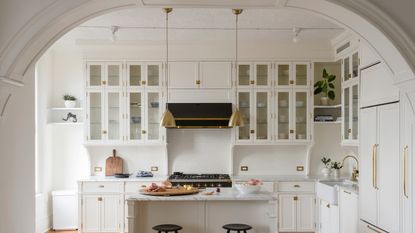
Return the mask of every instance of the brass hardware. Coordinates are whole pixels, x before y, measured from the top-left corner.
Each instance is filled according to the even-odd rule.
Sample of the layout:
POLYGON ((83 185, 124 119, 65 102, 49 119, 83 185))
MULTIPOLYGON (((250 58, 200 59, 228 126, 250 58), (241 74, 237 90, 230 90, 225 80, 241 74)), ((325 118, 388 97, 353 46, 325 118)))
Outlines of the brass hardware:
POLYGON ((351 74, 348 74, 348 78, 351 78, 351 74))
POLYGON ((294 196, 293 199, 294 201, 298 201, 298 197, 296 196, 294 196))
POLYGON ((293 134, 294 132, 295 131, 291 129, 290 132, 290 134, 293 134))
POLYGON ((238 15, 242 13, 243 11, 243 9, 232 9, 233 14, 238 15))
POLYGON ((215 129, 219 128, 221 129, 222 128, 232 128, 234 127, 226 126, 175 126, 173 127, 167 127, 165 128, 170 128, 185 129, 193 129, 208 128, 217 128, 215 129))
POLYGON ((102 81, 102 85, 106 85, 106 81, 102 81))
POLYGON ((381 232, 374 228, 369 225, 367 225, 367 228, 377 233, 381 233, 381 232))
POLYGON ((295 81, 294 80, 290 80, 289 82, 291 85, 295 84, 295 81))
POLYGON ((377 184, 377 150, 378 144, 374 144, 372 148, 372 186, 376 189, 378 189, 377 184))
POLYGON ((163 11, 168 14, 169 13, 174 9, 170 8, 163 8, 163 11))
POLYGON ((201 81, 200 80, 196 80, 196 85, 200 85, 201 83, 201 81))
POLYGON ((346 190, 342 191, 347 194, 351 195, 351 192, 345 191, 346 190))
POLYGON ((103 200, 102 197, 97 197, 99 198, 96 200, 101 201, 103 200))
POLYGON ((327 204, 326 207, 329 208, 330 208, 330 204, 327 204))
POLYGON ((408 148, 407 144, 404 148, 403 161, 403 176, 404 180, 403 185, 404 196, 408 199, 407 190, 407 183, 406 185, 407 181, 407 154, 408 148))
POLYGON ((140 84, 145 85, 146 83, 146 81, 144 80, 140 82, 142 83, 140 84))
POLYGON ((300 188, 300 185, 294 185, 295 188, 300 188))
POLYGON ((344 163, 347 158, 351 158, 355 160, 356 162, 356 168, 353 168, 353 170, 351 180, 353 181, 357 181, 357 179, 359 175, 359 169, 358 171, 359 166, 359 162, 357 158, 358 157, 356 157, 352 155, 348 155, 344 157, 342 162, 341 165, 343 166, 344 163))
POLYGON ((227 121, 231 118, 174 118, 177 120, 190 120, 188 121, 193 120, 225 120, 227 121))
POLYGON ((251 85, 254 85, 255 83, 254 79, 253 81, 252 79, 250 82, 251 85))
POLYGON ((104 134, 107 134, 107 131, 105 130, 104 129, 102 133, 104 134))
POLYGON ((255 133, 255 130, 250 130, 250 133, 253 134, 255 133))
POLYGON ((348 132, 349 133, 353 132, 352 131, 349 127, 348 132))
POLYGON ((99 185, 99 188, 104 188, 106 186, 102 185, 99 185))
POLYGON ((146 188, 146 185, 141 185, 141 188, 146 188))
POLYGON ((144 130, 142 130, 142 134, 146 134, 146 131, 144 130))

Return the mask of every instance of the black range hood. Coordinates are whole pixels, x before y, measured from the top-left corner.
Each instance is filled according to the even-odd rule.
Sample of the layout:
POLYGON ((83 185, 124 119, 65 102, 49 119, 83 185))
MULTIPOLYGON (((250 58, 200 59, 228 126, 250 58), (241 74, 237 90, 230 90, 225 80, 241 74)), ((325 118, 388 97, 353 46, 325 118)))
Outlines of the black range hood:
POLYGON ((228 126, 229 120, 232 114, 232 103, 169 103, 168 108, 173 115, 175 119, 176 123, 176 128, 232 128, 228 126))

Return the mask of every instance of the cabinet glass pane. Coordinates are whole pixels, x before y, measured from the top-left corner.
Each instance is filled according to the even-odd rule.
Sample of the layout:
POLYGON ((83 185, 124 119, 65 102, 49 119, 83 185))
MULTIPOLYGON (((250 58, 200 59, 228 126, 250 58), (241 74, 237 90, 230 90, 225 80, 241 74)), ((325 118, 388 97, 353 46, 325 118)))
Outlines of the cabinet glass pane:
POLYGON ((147 68, 147 74, 148 86, 159 86, 160 78, 159 65, 148 65, 147 68))
POLYGON ((277 102, 278 110, 278 135, 277 135, 279 140, 284 140, 289 139, 289 120, 290 116, 289 109, 290 109, 289 104, 290 104, 289 97, 289 93, 287 92, 279 92, 278 95, 278 104, 277 102))
POLYGON ((120 86, 120 66, 118 65, 109 65, 108 68, 108 86, 120 86))
POLYGON ((142 129, 142 98, 141 93, 130 93, 129 96, 130 104, 129 102, 130 114, 130 140, 140 140, 142 137, 141 131, 142 129))
POLYGON ((101 93, 89 93, 90 111, 90 140, 101 140, 102 138, 102 127, 101 129, 102 123, 102 102, 101 97, 102 99, 101 93))
POLYGON ((344 135, 344 139, 349 139, 350 123, 350 114, 349 116, 350 110, 350 88, 345 88, 344 91, 344 130, 343 128, 344 135))
POLYGON ((358 75, 359 60, 357 59, 359 59, 358 56, 358 52, 357 52, 353 54, 352 57, 352 70, 353 78, 357 77, 358 75))
POLYGON ((295 113, 296 118, 295 121, 296 128, 295 131, 296 135, 296 139, 300 140, 304 140, 307 139, 307 93, 305 92, 296 92, 295 97, 296 100, 295 105, 296 112, 295 113))
POLYGON ((267 86, 268 84, 268 65, 264 64, 260 64, 262 65, 256 65, 256 84, 262 86, 267 86))
POLYGON ((238 84, 241 86, 246 86, 250 85, 250 65, 239 65, 238 68, 239 66, 238 76, 239 74, 238 80, 238 84))
POLYGON ((90 65, 89 67, 90 71, 89 78, 89 85, 92 86, 101 86, 102 76, 102 72, 101 65, 90 65))
POLYGON ((295 83, 296 85, 300 85, 302 86, 307 85, 307 65, 305 64, 298 64, 294 67, 296 68, 296 72, 295 83))
POLYGON ((257 92, 256 95, 256 108, 257 106, 256 113, 256 139, 261 140, 269 139, 268 138, 268 93, 266 92, 257 92))
POLYGON ((157 93, 148 93, 148 117, 147 115, 148 123, 148 139, 151 140, 155 140, 159 139, 160 135, 160 125, 159 127, 161 115, 160 114, 160 110, 159 108, 160 104, 159 102, 160 98, 159 93, 155 92, 157 93))
POLYGON ((358 139, 358 86, 356 85, 355 84, 352 88, 352 139, 354 140, 358 139))
POLYGON ((347 58, 344 58, 343 63, 343 73, 344 81, 345 81, 349 80, 351 76, 350 73, 350 62, 349 57, 345 57, 347 58))
POLYGON ((132 86, 141 86, 142 77, 141 76, 141 65, 130 65, 129 68, 129 85, 132 86))
POLYGON ((289 85, 289 83, 290 67, 287 63, 286 65, 278 65, 278 78, 277 76, 278 81, 278 85, 280 86, 284 86, 289 85))
POLYGON ((119 140, 120 138, 120 94, 118 93, 108 93, 108 122, 108 139, 111 140, 119 140))
POLYGON ((250 92, 242 92, 238 93, 239 104, 239 108, 242 118, 244 122, 244 127, 239 127, 239 140, 246 140, 250 139, 250 92))

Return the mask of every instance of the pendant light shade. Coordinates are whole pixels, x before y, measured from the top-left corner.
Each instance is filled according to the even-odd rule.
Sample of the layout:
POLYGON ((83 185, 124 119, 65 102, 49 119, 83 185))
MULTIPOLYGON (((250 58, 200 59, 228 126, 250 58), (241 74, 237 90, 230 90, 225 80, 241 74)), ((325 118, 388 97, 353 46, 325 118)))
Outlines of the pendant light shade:
POLYGON ((173 114, 169 111, 168 106, 168 95, 169 97, 168 91, 169 87, 168 86, 168 70, 169 54, 168 49, 169 51, 168 42, 168 15, 172 10, 172 8, 164 8, 163 10, 166 14, 166 64, 165 73, 166 93, 166 107, 165 111, 162 116, 160 122, 160 126, 167 128, 172 128, 176 127, 176 123, 173 114))
MULTIPOLYGON (((229 127, 235 127, 237 126, 242 127, 244 126, 244 122, 241 114, 238 107, 238 100, 237 95, 238 91, 237 90, 238 84, 236 84, 235 87, 235 98, 236 106, 234 111, 232 114, 228 124, 229 127)), ((233 9, 232 11, 235 16, 236 16, 235 29, 235 65, 237 71, 238 69, 238 16, 244 11, 241 9, 233 9)))

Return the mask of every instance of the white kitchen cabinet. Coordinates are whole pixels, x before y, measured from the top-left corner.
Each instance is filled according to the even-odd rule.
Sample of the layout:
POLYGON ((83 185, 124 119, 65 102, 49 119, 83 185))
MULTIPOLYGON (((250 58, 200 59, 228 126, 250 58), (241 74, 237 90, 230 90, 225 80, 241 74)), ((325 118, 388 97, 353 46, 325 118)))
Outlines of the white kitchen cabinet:
POLYGON ((405 233, 413 232, 414 228, 413 223, 413 216, 414 216, 412 207, 414 202, 413 201, 414 196, 413 193, 413 170, 414 162, 413 158, 414 152, 414 126, 415 120, 413 110, 408 98, 406 95, 401 97, 400 109, 401 135, 400 152, 401 150, 400 159, 400 187, 401 213, 400 232, 405 233))
POLYGON ((232 88, 232 62, 200 62, 199 66, 200 68, 199 72, 200 88, 232 88))
POLYGON ((86 62, 86 88, 107 87, 121 87, 123 79, 122 66, 122 62, 86 62))
POLYGON ((302 88, 310 86, 310 63, 306 62, 284 62, 282 63, 275 63, 275 74, 274 72, 275 80, 275 87, 280 88, 302 88))
POLYGON ((380 61, 379 57, 376 55, 366 42, 362 42, 362 40, 359 44, 359 49, 360 63, 360 67, 363 68, 367 67, 376 63, 380 61))
POLYGON ((264 88, 271 87, 271 75, 272 71, 271 67, 271 63, 267 62, 252 62, 254 63, 246 62, 238 62, 237 78, 236 82, 239 87, 244 88, 250 87, 253 88, 264 88))
POLYGON ((393 74, 389 71, 383 63, 378 63, 378 64, 371 66, 361 70, 361 77, 360 86, 361 90, 360 95, 360 107, 365 107, 394 102, 399 101, 399 90, 394 84, 393 74))
POLYGON ((387 233, 387 232, 382 230, 382 229, 377 228, 377 227, 370 224, 364 221, 360 220, 359 223, 359 233, 387 233))
POLYGON ((357 146, 359 142, 358 138, 359 138, 359 107, 359 89, 358 80, 353 80, 343 84, 342 89, 342 131, 341 129, 342 137, 341 135, 342 141, 341 140, 342 145, 357 146))
POLYGON ((307 194, 295 193, 285 194, 279 194, 279 232, 313 232, 315 228, 315 196, 312 194, 307 194))
POLYGON ((340 188, 339 191, 339 202, 338 206, 339 210, 339 222, 338 226, 340 227, 340 233, 358 233, 358 220, 359 222, 358 213, 359 215, 358 206, 358 198, 357 194, 351 192, 340 188))
POLYGON ((395 232, 399 232, 399 196, 400 190, 399 179, 399 157, 400 153, 399 146, 399 122, 396 120, 399 119, 399 104, 395 103, 381 106, 363 109, 361 111, 361 120, 360 155, 361 161, 359 185, 360 189, 359 194, 361 219, 386 231, 395 232))
POLYGON ((198 68, 199 70, 198 62, 188 61, 175 61, 173 62, 169 62, 168 72, 169 84, 169 88, 198 88, 200 84, 200 80, 198 78, 198 68))
POLYGON ((120 232, 120 217, 121 201, 119 195, 97 195, 84 195, 82 198, 82 232, 120 232))
POLYGON ((339 208, 338 206, 329 204, 327 201, 323 200, 319 200, 319 233, 339 233, 339 208))

